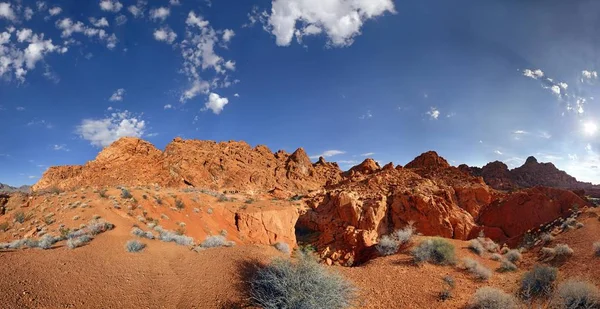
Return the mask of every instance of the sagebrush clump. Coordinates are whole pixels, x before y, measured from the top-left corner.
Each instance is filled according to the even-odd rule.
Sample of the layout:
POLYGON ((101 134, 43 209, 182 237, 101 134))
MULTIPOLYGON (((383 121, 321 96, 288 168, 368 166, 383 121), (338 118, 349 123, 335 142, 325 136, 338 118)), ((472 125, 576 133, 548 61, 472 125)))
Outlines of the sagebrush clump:
POLYGON ((200 247, 205 248, 227 247, 235 246, 235 242, 231 241, 227 241, 225 237, 221 235, 214 235, 212 236, 207 236, 205 240, 200 244, 200 247))
POLYGON ((379 242, 376 246, 376 248, 381 255, 386 256, 391 255, 397 253, 399 249, 409 244, 416 230, 413 222, 409 222, 407 226, 401 229, 395 231, 389 235, 385 235, 380 238, 379 242))
POLYGON ((293 308, 312 309, 328 308, 333 309, 341 309, 356 306, 358 301, 356 288, 349 282, 339 275, 330 272, 324 267, 306 255, 301 254, 298 261, 294 263, 287 259, 277 259, 266 266, 258 269, 250 281, 250 298, 252 305, 267 309, 293 308))
POLYGON ((82 246, 88 243, 92 240, 93 240, 93 237, 87 234, 82 235, 70 238, 67 241, 67 245, 70 249, 74 249, 82 246))
POLYGON ((481 255, 486 251, 482 244, 476 239, 471 239, 469 242, 468 248, 475 253, 479 255, 481 255))
POLYGON ((423 241, 416 247, 411 251, 411 253, 414 259, 415 263, 419 264, 425 262, 429 262, 434 264, 445 265, 454 264, 456 261, 455 253, 455 249, 453 245, 448 241, 442 238, 438 237, 434 237, 423 241))
POLYGON ((504 258, 512 263, 515 263, 521 260, 522 256, 520 251, 516 249, 513 249, 504 254, 504 258))
POLYGON ((535 265, 531 271, 525 273, 521 281, 520 293, 523 298, 526 299, 543 296, 543 297, 551 295, 554 287, 554 283, 558 276, 558 269, 554 267, 539 265, 535 265))
POLYGON ((132 252, 133 253, 142 251, 146 246, 146 244, 141 242, 137 240, 130 240, 126 243, 125 247, 128 252, 132 252))
POLYGON ((483 287, 478 289, 471 299, 468 308, 475 309, 518 309, 518 303, 515 297, 500 290, 495 288, 489 287, 483 287))
POLYGON ((502 259, 504 260, 501 260, 501 264, 500 266, 497 270, 500 272, 504 272, 515 271, 518 269, 516 265, 510 261, 506 259, 502 259))
POLYGON ((469 258, 465 258, 462 262, 466 270, 472 274, 478 279, 483 281, 487 281, 492 275, 492 271, 478 262, 474 260, 469 258))
POLYGON ((587 309, 600 308, 600 291, 594 284, 582 281, 569 280, 559 285, 552 301, 554 308, 560 308, 573 309, 580 308, 587 309))
POLYGON ((572 256, 574 252, 568 245, 564 244, 558 244, 553 248, 543 247, 540 252, 541 252, 541 259, 546 262, 553 261, 563 261, 572 256))
POLYGON ((153 239, 155 238, 154 234, 150 231, 144 231, 138 227, 133 227, 131 231, 131 234, 135 236, 149 239, 153 239))
POLYGON ((291 250, 288 244, 283 242, 278 242, 274 244, 274 247, 279 251, 285 254, 290 254, 291 252, 291 250))
POLYGON ((158 239, 165 242, 174 242, 179 245, 186 246, 191 246, 195 243, 193 239, 194 238, 183 235, 179 235, 175 232, 163 229, 161 226, 155 226, 155 231, 159 232, 159 234, 158 239))

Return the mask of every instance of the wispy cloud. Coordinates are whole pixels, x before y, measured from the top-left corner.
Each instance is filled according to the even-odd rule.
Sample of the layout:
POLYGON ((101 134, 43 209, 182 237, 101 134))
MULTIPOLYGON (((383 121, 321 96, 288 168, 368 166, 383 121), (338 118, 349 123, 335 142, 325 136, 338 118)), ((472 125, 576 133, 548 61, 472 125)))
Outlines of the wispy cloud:
POLYGON ((70 151, 65 144, 56 144, 52 146, 52 149, 56 151, 66 151, 66 152, 70 151))
POLYGON ((431 107, 429 111, 425 114, 429 115, 430 119, 435 120, 437 120, 440 115, 440 111, 435 107, 431 107))
POLYGON ((334 156, 347 153, 345 151, 335 150, 327 150, 320 154, 316 155, 310 156, 311 159, 318 159, 319 157, 323 157, 325 158, 334 156))
POLYGON ((359 119, 363 120, 365 119, 369 119, 373 117, 373 116, 370 110, 369 109, 366 113, 360 116, 359 115, 359 119))
POLYGON ((113 93, 109 99, 109 101, 113 102, 114 101, 122 101, 126 92, 124 88, 119 88, 121 89, 118 89, 113 93))
POLYGON ((361 156, 365 157, 372 156, 376 153, 373 152, 369 152, 361 154, 361 156))
POLYGON ((27 126, 43 126, 47 128, 47 129, 51 129, 55 126, 51 123, 45 120, 39 120, 35 119, 27 123, 27 126))

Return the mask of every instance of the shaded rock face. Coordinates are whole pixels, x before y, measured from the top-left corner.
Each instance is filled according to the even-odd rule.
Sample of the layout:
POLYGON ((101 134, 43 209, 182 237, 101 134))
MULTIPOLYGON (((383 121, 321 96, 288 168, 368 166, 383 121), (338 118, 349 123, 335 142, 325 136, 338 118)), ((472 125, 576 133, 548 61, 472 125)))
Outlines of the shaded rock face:
POLYGON ((513 193, 497 200, 480 212, 478 223, 487 228, 496 228, 501 231, 507 239, 520 236, 532 228, 536 228, 557 218, 568 216, 575 205, 582 207, 590 204, 573 193, 569 191, 551 188, 537 187, 513 193))
POLYGON ((596 197, 600 197, 600 186, 580 181, 555 167, 553 163, 539 163, 535 157, 529 156, 523 165, 511 170, 504 163, 497 161, 489 163, 482 168, 470 167, 462 164, 459 168, 464 171, 476 176, 481 176, 489 186, 495 189, 502 190, 514 190, 520 188, 528 188, 538 186, 552 187, 573 190, 585 190, 586 193, 596 197))
POLYGON ((154 184, 162 186, 175 187, 190 186, 221 190, 270 190, 276 187, 294 191, 302 191, 318 189, 328 182, 336 183, 341 177, 341 171, 336 164, 312 164, 302 148, 290 155, 282 151, 273 154, 266 146, 253 147, 243 142, 220 142, 174 139, 162 152, 149 143, 136 138, 122 138, 100 152, 96 159, 81 166, 73 166, 53 167, 46 171, 41 179, 33 187, 34 191, 52 188, 70 189, 82 186, 149 185, 154 184))
POLYGON ((235 224, 239 232, 241 237, 248 240, 249 243, 259 244, 272 245, 278 242, 283 242, 292 247, 296 246, 295 226, 299 215, 298 210, 294 208, 285 208, 281 209, 256 211, 251 212, 245 211, 235 213, 235 224))

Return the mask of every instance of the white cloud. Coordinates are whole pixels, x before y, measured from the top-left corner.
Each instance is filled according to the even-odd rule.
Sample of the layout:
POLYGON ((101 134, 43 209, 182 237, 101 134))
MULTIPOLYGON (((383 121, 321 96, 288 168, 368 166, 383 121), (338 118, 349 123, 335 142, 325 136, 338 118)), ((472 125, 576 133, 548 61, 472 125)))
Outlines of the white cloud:
POLYGON ((589 79, 597 79, 598 77, 598 75, 596 71, 591 71, 583 70, 582 73, 582 78, 589 79))
POLYGON ((56 144, 54 145, 53 146, 53 150, 58 151, 68 151, 66 152, 70 151, 66 146, 65 144, 56 144))
POLYGON ((121 14, 115 17, 115 21, 116 25, 120 26, 126 23, 127 21, 127 17, 125 15, 121 14))
POLYGON ((568 158, 571 160, 577 160, 578 158, 577 154, 568 154, 568 158))
POLYGON ((104 17, 101 18, 97 20, 97 19, 92 17, 92 18, 89 19, 93 26, 100 28, 103 27, 108 27, 109 25, 109 24, 106 18, 104 17))
POLYGON ((561 91, 561 89, 558 85, 554 85, 550 87, 551 90, 554 94, 559 95, 560 95, 561 91))
POLYGON ((250 18, 252 24, 259 20, 265 23, 264 28, 276 37, 276 44, 280 46, 289 46, 295 34, 300 39, 302 35, 309 35, 324 32, 328 38, 328 46, 348 46, 352 44, 355 37, 360 34, 363 24, 368 20, 382 15, 387 12, 395 13, 394 5, 392 0, 321 0, 317 1, 303 0, 273 0, 270 14, 262 13, 258 16, 254 15, 250 18), (268 15, 268 21, 263 19, 268 15))
POLYGON ((361 154, 361 156, 366 157, 372 156, 376 153, 372 152, 367 152, 369 153, 365 153, 361 154))
POLYGON ((179 0, 170 0, 169 3, 170 5, 175 6, 181 5, 181 4, 179 0))
POLYGON ((170 104, 166 104, 168 105, 164 105, 164 109, 167 110, 167 109, 171 109, 174 107, 170 104))
POLYGON ((118 12, 122 9, 123 5, 118 1, 108 0, 104 0, 100 1, 100 8, 104 11, 114 12, 118 12))
POLYGON ((109 117, 102 119, 84 119, 76 130, 80 137, 88 141, 94 146, 101 147, 105 147, 109 145, 113 142, 122 137, 141 137, 144 133, 146 126, 145 121, 140 119, 141 118, 133 116, 127 111, 119 113, 112 113, 109 117))
POLYGON ((30 7, 26 7, 24 10, 24 17, 27 21, 31 20, 34 14, 34 12, 30 7))
POLYGON ((225 29, 223 33, 222 38, 224 42, 229 42, 234 35, 235 37, 235 33, 234 31, 229 29, 225 29))
POLYGON ((359 119, 363 120, 365 119, 369 119, 373 117, 373 116, 370 110, 369 110, 366 112, 367 113, 360 116, 359 115, 359 119))
POLYGON ((224 65, 228 70, 235 71, 235 63, 234 61, 228 60, 224 65))
POLYGON ((523 75, 534 79, 538 79, 544 77, 544 73, 542 70, 538 69, 534 70, 527 69, 523 70, 523 75))
POLYGON ((62 12, 62 8, 58 7, 54 7, 48 10, 48 11, 51 16, 55 16, 61 13, 62 12))
POLYGON ((203 108, 203 112, 204 111, 209 109, 212 110, 214 114, 218 114, 217 115, 221 113, 225 105, 229 102, 227 98, 221 97, 218 94, 214 93, 210 93, 208 99, 208 100, 205 104, 205 108, 203 108))
POLYGON ((177 37, 177 35, 173 30, 168 27, 163 27, 155 30, 153 34, 156 40, 165 42, 169 44, 173 43, 177 37))
POLYGON ((113 93, 109 99, 109 101, 122 101, 124 96, 126 92, 125 89, 121 88, 119 89, 118 89, 113 93))
POLYGON ((234 97, 240 97, 240 96, 237 92, 236 94, 235 92, 234 97))
POLYGON ((501 152, 502 151, 496 150, 493 152, 498 155, 503 155, 503 153, 501 152))
POLYGON ((135 17, 133 18, 139 18, 144 16, 145 7, 147 3, 145 0, 138 0, 136 5, 131 5, 127 8, 130 13, 135 17))
POLYGON ((15 108, 17 109, 15 110, 20 111, 25 111, 25 107, 19 106, 15 108))
POLYGON ((561 88, 565 90, 567 90, 568 86, 568 84, 564 82, 559 82, 557 85, 561 88))
POLYGON ((32 36, 33 35, 33 31, 31 29, 23 28, 24 29, 17 30, 17 41, 20 42, 28 41, 32 36))
POLYGON ((528 134, 528 132, 523 130, 516 130, 512 132, 513 134, 524 135, 524 134, 528 134))
POLYGON ((440 111, 435 107, 431 107, 429 111, 426 114, 430 116, 430 120, 431 119, 437 120, 440 115, 440 111))
POLYGON ((1 18, 7 19, 11 21, 15 21, 16 20, 16 16, 13 9, 12 8, 10 3, 2 2, 0 2, 0 19, 3 19, 1 18))
POLYGON ((335 150, 327 150, 320 154, 316 155, 310 156, 311 159, 318 159, 319 157, 323 157, 325 158, 334 156, 347 153, 345 151, 335 150))
POLYGON ((170 15, 170 9, 167 7, 159 7, 158 9, 154 9, 150 10, 150 19, 154 20, 158 20, 163 21, 170 15))
POLYGON ((197 80, 192 83, 192 84, 191 88, 187 89, 180 98, 180 100, 182 103, 186 101, 195 97, 201 93, 207 94, 210 88, 210 84, 208 82, 201 80, 197 80))
POLYGON ((54 126, 52 123, 48 122, 45 120, 39 120, 35 119, 27 123, 27 126, 43 126, 47 128, 47 129, 51 129, 55 127, 54 126))

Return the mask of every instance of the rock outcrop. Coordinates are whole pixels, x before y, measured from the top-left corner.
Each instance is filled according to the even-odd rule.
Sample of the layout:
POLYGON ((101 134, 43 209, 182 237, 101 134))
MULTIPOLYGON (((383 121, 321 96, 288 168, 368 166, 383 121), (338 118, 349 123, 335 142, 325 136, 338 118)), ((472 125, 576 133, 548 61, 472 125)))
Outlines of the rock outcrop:
POLYGON ((313 164, 302 148, 298 149, 291 155, 281 151, 274 154, 265 146, 252 147, 244 142, 221 142, 175 139, 162 152, 149 143, 136 138, 122 138, 100 152, 96 159, 81 166, 73 166, 53 167, 46 171, 41 179, 32 187, 36 191, 53 188, 64 189, 71 189, 83 186, 109 186, 124 185, 133 186, 153 184, 170 187, 192 186, 217 190, 255 190, 264 191, 279 188, 297 192, 319 189, 327 183, 336 183, 341 177, 341 171, 336 164, 324 163, 313 164))
POLYGON ((296 246, 295 226, 299 215, 297 208, 285 208, 266 210, 240 211, 235 214, 235 224, 240 235, 243 239, 250 243, 272 245, 278 242, 282 242, 288 244, 291 248, 296 246))

